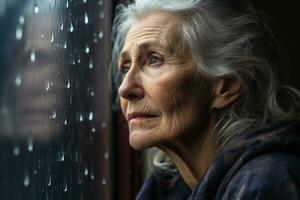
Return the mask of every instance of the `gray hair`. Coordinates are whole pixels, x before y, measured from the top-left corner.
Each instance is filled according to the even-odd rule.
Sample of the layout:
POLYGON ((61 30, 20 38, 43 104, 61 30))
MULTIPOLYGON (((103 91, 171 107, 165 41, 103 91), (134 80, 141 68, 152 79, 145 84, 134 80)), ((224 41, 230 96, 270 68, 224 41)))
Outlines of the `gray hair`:
MULTIPOLYGON (((166 11, 177 16, 180 22, 178 31, 181 35, 182 40, 190 47, 193 57, 197 64, 199 75, 206 78, 213 84, 217 78, 234 79, 240 81, 242 85, 240 98, 235 102, 224 109, 221 117, 216 125, 215 130, 219 140, 220 146, 224 145, 235 135, 240 133, 245 130, 258 125, 263 124, 270 120, 288 120, 297 118, 300 106, 300 93, 295 88, 280 85, 274 72, 276 65, 273 61, 275 50, 263 33, 257 16, 252 6, 248 1, 218 0, 135 0, 135 2, 127 6, 121 5, 117 7, 118 11, 114 22, 113 29, 114 34, 113 58, 112 65, 116 65, 117 60, 126 35, 133 23, 141 17, 155 11, 166 11)), ((112 70, 118 70, 114 66, 112 70)))

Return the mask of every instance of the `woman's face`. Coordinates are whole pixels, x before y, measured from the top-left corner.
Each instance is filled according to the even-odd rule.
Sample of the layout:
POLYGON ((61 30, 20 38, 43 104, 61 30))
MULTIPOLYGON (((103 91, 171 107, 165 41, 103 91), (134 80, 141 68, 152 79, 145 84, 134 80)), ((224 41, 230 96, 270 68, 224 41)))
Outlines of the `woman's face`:
POLYGON ((189 48, 179 47, 179 43, 176 39, 176 25, 178 21, 174 20, 174 16, 166 13, 155 13, 147 16, 133 25, 127 35, 124 46, 121 52, 119 62, 119 67, 122 78, 122 82, 119 88, 119 93, 122 111, 128 122, 130 135, 130 143, 133 148, 138 149, 143 149, 154 146, 160 146, 183 139, 188 135, 199 134, 204 122, 207 118, 210 105, 208 88, 206 82, 200 79, 196 79, 196 66, 193 60, 189 48))

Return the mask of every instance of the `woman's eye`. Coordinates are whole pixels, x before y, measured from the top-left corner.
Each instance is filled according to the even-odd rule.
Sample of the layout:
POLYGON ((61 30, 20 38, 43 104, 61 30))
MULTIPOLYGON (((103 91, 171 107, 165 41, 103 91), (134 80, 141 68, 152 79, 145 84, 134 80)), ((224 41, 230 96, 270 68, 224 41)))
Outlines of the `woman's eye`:
POLYGON ((122 77, 126 77, 125 76, 128 72, 130 69, 130 67, 128 63, 124 64, 120 67, 120 73, 122 77))
POLYGON ((151 54, 153 55, 150 55, 148 63, 150 65, 156 65, 164 63, 163 62, 163 60, 159 57, 155 55, 151 54))

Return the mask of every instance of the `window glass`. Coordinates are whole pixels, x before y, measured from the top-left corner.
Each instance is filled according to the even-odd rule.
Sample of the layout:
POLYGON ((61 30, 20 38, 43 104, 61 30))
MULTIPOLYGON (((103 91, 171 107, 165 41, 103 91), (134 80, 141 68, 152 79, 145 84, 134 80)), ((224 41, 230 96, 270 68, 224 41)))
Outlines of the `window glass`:
POLYGON ((107 91, 107 74, 109 58, 109 23, 110 2, 102 0, 1 0, 0 5, 0 139, 0 195, 2 200, 27 199, 33 200, 50 199, 68 199, 72 200, 81 199, 110 199, 111 184, 109 131, 110 123, 109 101, 107 91))

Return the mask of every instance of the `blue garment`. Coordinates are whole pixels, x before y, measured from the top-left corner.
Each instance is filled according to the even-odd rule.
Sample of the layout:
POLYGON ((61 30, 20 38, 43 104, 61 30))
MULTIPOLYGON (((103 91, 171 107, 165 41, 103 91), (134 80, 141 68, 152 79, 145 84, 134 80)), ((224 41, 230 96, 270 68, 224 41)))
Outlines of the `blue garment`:
POLYGON ((194 191, 191 191, 184 182, 182 178, 178 179, 177 183, 170 188, 166 188, 164 184, 160 184, 157 178, 153 175, 145 181, 142 188, 136 198, 137 200, 158 199, 183 200, 181 199, 198 200, 254 200, 300 200, 300 125, 299 121, 288 122, 287 120, 282 122, 273 122, 258 128, 246 131, 234 137, 220 150, 215 159, 194 191))

